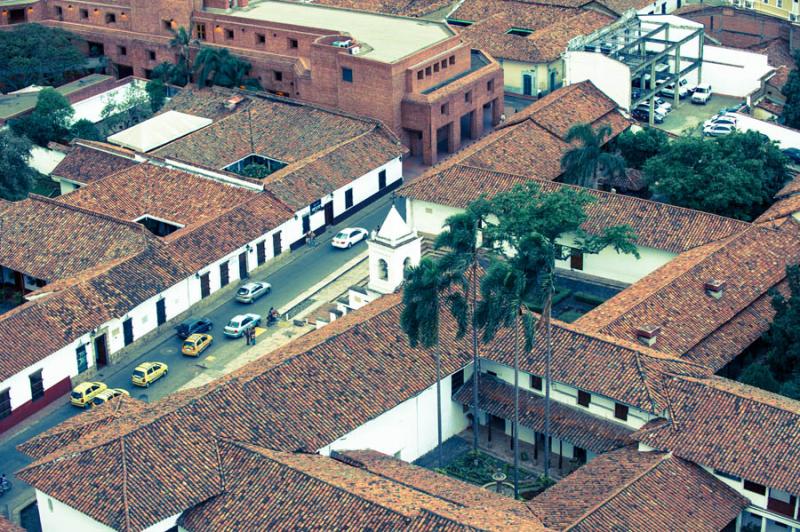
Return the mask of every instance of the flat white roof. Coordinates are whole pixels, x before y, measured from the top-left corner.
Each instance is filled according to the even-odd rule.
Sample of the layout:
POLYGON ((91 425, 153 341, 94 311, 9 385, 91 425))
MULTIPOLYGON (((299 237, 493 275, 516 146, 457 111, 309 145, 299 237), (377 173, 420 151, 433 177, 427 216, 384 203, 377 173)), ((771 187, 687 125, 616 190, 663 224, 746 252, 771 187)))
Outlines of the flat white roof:
POLYGON ((108 137, 108 141, 115 144, 141 152, 147 152, 209 125, 213 121, 210 119, 173 111, 169 111, 108 137))
POLYGON ((215 9, 207 9, 207 11, 238 17, 331 30, 336 33, 347 34, 363 45, 361 51, 355 55, 385 62, 391 63, 454 35, 452 31, 443 23, 403 17, 377 14, 323 6, 270 0, 252 2, 247 8, 236 9, 232 12, 215 9))

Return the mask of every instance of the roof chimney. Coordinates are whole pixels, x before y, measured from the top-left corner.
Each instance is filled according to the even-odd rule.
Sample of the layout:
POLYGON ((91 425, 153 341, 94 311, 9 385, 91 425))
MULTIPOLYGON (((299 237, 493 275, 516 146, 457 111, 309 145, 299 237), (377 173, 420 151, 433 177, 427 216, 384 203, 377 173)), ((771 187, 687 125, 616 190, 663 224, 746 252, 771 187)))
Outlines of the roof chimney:
POLYGON ((636 328, 637 340, 644 345, 649 347, 654 345, 660 332, 661 327, 656 325, 644 325, 636 328))
POLYGON ((720 299, 724 292, 725 285, 725 281, 720 280, 716 279, 712 279, 705 282, 704 287, 706 294, 716 299, 720 299))
POLYGON ((245 98, 241 95, 235 95, 225 101, 225 108, 228 110, 234 110, 240 102, 241 103, 245 98))

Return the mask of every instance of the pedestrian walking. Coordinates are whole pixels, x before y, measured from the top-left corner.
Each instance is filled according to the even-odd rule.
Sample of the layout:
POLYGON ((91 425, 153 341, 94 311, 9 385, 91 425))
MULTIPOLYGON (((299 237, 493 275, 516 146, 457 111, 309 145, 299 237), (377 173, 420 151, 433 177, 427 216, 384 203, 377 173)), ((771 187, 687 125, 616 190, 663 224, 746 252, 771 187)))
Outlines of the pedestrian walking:
POLYGON ((256 331, 255 327, 251 329, 251 339, 252 345, 256 345, 256 331))
POLYGON ((250 329, 246 329, 243 335, 246 342, 246 345, 249 346, 250 344, 250 329))

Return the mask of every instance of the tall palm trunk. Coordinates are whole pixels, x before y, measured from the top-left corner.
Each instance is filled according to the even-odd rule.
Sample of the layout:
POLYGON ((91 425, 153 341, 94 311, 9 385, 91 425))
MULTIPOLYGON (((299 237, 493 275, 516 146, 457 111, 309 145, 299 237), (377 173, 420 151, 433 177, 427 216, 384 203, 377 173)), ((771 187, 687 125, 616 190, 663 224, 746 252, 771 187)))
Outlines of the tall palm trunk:
POLYGON ((515 316, 513 328, 514 354, 514 410, 513 433, 514 461, 514 496, 516 500, 519 496, 519 459, 520 455, 519 448, 519 350, 519 306, 515 311, 515 316))
POLYGON ((544 473, 545 477, 549 477, 550 460, 550 439, 551 405, 550 397, 551 381, 552 341, 551 328, 551 312, 553 291, 554 257, 550 262, 546 290, 546 297, 542 317, 545 325, 546 347, 545 370, 545 408, 544 441, 544 473))
POLYGON ((471 302, 471 308, 470 315, 472 323, 473 376, 473 407, 472 411, 473 417, 472 427, 473 431, 473 452, 477 453, 479 444, 478 429, 479 425, 478 421, 479 409, 479 377, 480 373, 478 351, 478 340, 477 329, 475 321, 477 298, 477 254, 473 253, 471 288, 470 298, 471 302))
POLYGON ((443 467, 442 433, 442 420, 441 397, 441 350, 438 341, 435 348, 436 376, 436 391, 437 413, 437 459, 439 468, 443 467))

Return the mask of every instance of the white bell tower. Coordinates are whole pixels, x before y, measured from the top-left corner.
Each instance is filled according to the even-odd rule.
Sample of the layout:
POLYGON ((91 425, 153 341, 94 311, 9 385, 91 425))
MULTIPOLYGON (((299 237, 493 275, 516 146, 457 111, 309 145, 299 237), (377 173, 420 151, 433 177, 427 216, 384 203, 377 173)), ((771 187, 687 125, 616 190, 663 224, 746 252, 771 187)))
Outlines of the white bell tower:
POLYGON ((368 241, 369 255, 369 289, 384 294, 393 293, 403 281, 405 267, 418 265, 421 257, 421 239, 416 232, 411 230, 393 205, 378 232, 373 231, 368 241))

